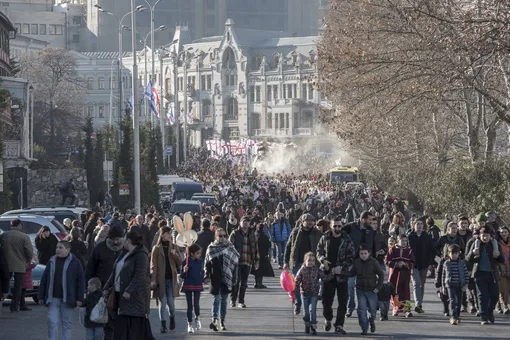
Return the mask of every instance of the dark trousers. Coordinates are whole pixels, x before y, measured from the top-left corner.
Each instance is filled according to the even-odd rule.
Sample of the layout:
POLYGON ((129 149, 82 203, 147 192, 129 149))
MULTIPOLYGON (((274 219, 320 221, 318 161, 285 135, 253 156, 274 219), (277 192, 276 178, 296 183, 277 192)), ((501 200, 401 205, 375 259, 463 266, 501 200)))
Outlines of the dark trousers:
POLYGON ((336 293, 338 301, 336 320, 334 324, 336 326, 341 326, 343 327, 345 319, 345 315, 347 311, 348 293, 348 282, 342 282, 338 283, 334 277, 333 280, 329 282, 324 282, 324 287, 322 300, 323 308, 323 315, 327 321, 331 321, 333 318, 333 312, 332 307, 334 299, 336 293))
POLYGON ((193 310, 196 318, 200 316, 200 292, 198 291, 188 291, 187 293, 186 291, 187 311, 187 318, 188 322, 192 322, 193 320, 193 310))
POLYGON ((448 297, 450 316, 456 320, 460 318, 461 302, 463 293, 460 287, 449 287, 447 288, 448 292, 448 297))
MULTIPOLYGON (((108 322, 105 324, 104 329, 104 340, 113 340, 114 336, 115 322, 118 316, 116 312, 115 312, 119 306, 117 304, 114 309, 114 311, 108 311, 108 322)), ((116 292, 112 294, 116 294, 115 301, 118 302, 120 298, 120 294, 116 292)))
POLYGON ((20 298, 20 308, 25 308, 26 306, 25 298, 26 290, 25 288, 22 288, 20 298))
POLYGON ((77 198, 77 196, 76 194, 72 194, 64 193, 66 194, 62 194, 62 200, 61 205, 65 205, 66 203, 67 198, 70 198, 70 205, 74 205, 77 198))
POLYGON ((248 286, 248 278, 250 274, 251 269, 251 265, 238 265, 238 275, 237 282, 232 289, 231 300, 234 304, 237 300, 241 303, 245 304, 245 296, 246 290, 248 286))
POLYGON ((449 313, 449 298, 447 294, 440 293, 440 298, 443 305, 443 313, 449 313))
POLYGON ((14 277, 13 297, 11 301, 10 310, 13 311, 19 311, 20 303, 22 295, 22 284, 25 273, 21 273, 11 273, 14 277))
POLYGON ((475 275, 475 282, 477 290, 479 305, 479 309, 480 315, 483 319, 487 319, 490 314, 492 314, 498 301, 499 297, 499 290, 498 283, 495 279, 492 272, 486 272, 478 271, 475 275))
POLYGON ((263 285, 263 276, 261 275, 256 275, 255 278, 255 283, 258 287, 259 286, 263 285))

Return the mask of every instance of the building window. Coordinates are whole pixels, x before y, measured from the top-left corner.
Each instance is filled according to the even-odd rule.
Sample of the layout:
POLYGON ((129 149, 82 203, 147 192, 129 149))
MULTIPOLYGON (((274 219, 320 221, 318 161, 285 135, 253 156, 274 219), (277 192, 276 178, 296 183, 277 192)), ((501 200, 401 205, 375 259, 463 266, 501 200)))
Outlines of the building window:
POLYGON ((275 54, 274 56, 273 54, 274 66, 274 67, 278 67, 279 61, 280 63, 280 58, 279 54, 275 54))
POLYGON ((44 35, 48 34, 46 32, 46 24, 40 24, 39 27, 39 33, 40 35, 44 35))
POLYGON ((179 77, 178 80, 178 91, 182 91, 183 89, 183 77, 179 77))
POLYGON ((98 107, 99 111, 98 109, 99 114, 99 118, 104 118, 104 105, 100 104, 98 107))
POLYGON ((74 43, 79 43, 80 41, 80 35, 78 34, 73 34, 72 41, 74 43))
POLYGON ((275 120, 274 125, 275 129, 278 129, 279 125, 279 114, 277 113, 275 113, 275 120))
POLYGON ((250 102, 252 103, 255 102, 255 86, 250 86, 249 91, 250 102))
POLYGON ((267 114, 266 129, 272 129, 273 124, 272 123, 272 114, 273 113, 269 112, 267 114))
POLYGON ((111 89, 115 89, 116 87, 116 79, 115 77, 111 77, 110 80, 110 87, 111 89))
POLYGON ((260 86, 256 86, 255 89, 255 101, 258 103, 262 102, 261 101, 261 88, 260 86))
POLYGON ((234 98, 230 98, 227 105, 227 111, 226 120, 238 120, 238 103, 236 99, 234 98))
POLYGON ((313 86, 312 84, 308 84, 308 98, 309 100, 313 100, 314 98, 314 93, 313 86))
POLYGON ((301 98, 302 100, 306 100, 307 98, 307 94, 308 84, 304 83, 303 85, 302 83, 301 94, 301 98))
POLYGON ((116 104, 112 105, 111 114, 112 114, 112 118, 115 118, 116 116, 116 105, 114 105, 116 104))
POLYGON ((80 16, 73 16, 73 25, 77 25, 80 26, 82 25, 82 17, 80 16))
POLYGON ((22 29, 22 33, 25 34, 30 34, 30 24, 28 24, 24 23, 22 29))
POLYGON ((201 90, 206 90, 206 77, 207 76, 203 75, 201 77, 201 82, 200 86, 201 90))
POLYGON ((303 111, 301 117, 301 127, 304 128, 312 128, 313 126, 313 111, 303 111))
POLYGON ((269 85, 267 87, 267 100, 270 101, 272 100, 272 87, 273 86, 269 85))
POLYGON ((258 113, 252 113, 252 120, 251 125, 252 131, 255 130, 257 130, 261 128, 260 125, 260 114, 258 113))
POLYGON ((210 100, 207 99, 202 101, 202 116, 205 117, 209 117, 212 115, 211 108, 211 104, 210 100))
POLYGON ((206 5, 208 10, 214 10, 215 8, 215 4, 216 0, 206 0, 206 5))
POLYGON ((212 75, 207 75, 207 89, 210 90, 212 89, 212 75))
POLYGON ((87 108, 87 116, 90 117, 94 117, 94 106, 92 105, 88 105, 87 108))
POLYGON ((87 89, 89 90, 93 90, 93 78, 88 78, 87 81, 87 89))
POLYGON ((21 25, 20 23, 16 23, 15 26, 16 31, 19 35, 21 32, 21 25))
POLYGON ((279 98, 278 91, 278 85, 273 85, 273 97, 275 100, 279 98))
POLYGON ((289 99, 293 98, 293 86, 292 84, 288 84, 287 87, 287 97, 285 97, 289 99))
POLYGON ((62 35, 63 33, 63 29, 62 25, 56 25, 50 24, 49 27, 49 35, 62 35))
POLYGON ((98 89, 103 90, 105 87, 105 78, 103 77, 99 77, 98 80, 98 89))
POLYGON ((31 24, 31 30, 30 28, 31 34, 36 35, 38 34, 38 24, 31 24))

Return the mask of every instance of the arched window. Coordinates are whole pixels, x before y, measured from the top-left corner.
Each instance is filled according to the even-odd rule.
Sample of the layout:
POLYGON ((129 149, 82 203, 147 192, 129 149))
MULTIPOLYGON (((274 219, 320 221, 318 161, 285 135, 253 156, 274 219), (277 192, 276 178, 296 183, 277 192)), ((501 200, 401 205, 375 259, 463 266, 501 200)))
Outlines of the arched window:
POLYGON ((232 69, 236 68, 235 61, 235 55, 233 50, 229 47, 227 47, 224 52, 223 54, 222 61, 222 68, 225 69, 232 69))
POLYGON ((227 109, 226 120, 238 120, 238 103, 236 99, 235 98, 231 98, 228 100, 227 109))
POLYGON ((273 113, 269 112, 267 114, 266 129, 272 129, 273 126, 272 121, 272 114, 273 113))
POLYGON ((93 103, 89 103, 87 106, 86 116, 89 117, 95 118, 94 117, 94 105, 93 103))

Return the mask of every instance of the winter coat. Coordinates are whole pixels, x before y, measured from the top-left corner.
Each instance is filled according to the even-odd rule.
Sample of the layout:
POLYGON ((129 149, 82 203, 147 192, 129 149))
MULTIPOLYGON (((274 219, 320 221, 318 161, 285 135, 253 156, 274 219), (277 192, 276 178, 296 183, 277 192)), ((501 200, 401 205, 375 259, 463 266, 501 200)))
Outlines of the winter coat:
POLYGON ((0 246, 0 294, 7 294, 9 289, 9 283, 11 276, 10 272, 3 247, 0 246))
MULTIPOLYGON (((247 234, 248 232, 248 243, 249 251, 251 254, 251 264, 254 265, 259 264, 260 257, 259 253, 257 240, 255 234, 255 233, 252 229, 248 229, 247 234)), ((240 228, 230 234, 229 240, 234 246, 242 258, 243 242, 244 235, 240 228)))
POLYGON ((371 227, 366 227, 363 232, 359 221, 351 223, 344 225, 344 229, 349 235, 353 243, 355 253, 355 257, 358 257, 358 250, 362 242, 362 237, 363 237, 362 233, 364 232, 366 233, 365 244, 370 248, 368 249, 373 249, 374 240, 374 236, 375 232, 371 227))
POLYGON ((415 259, 415 268, 419 270, 426 269, 428 268, 428 266, 434 263, 435 255, 433 248, 434 245, 432 241, 432 237, 424 231, 423 231, 419 237, 416 232, 412 231, 408 237, 409 241, 409 245, 413 252, 415 259))
POLYGON ((10 272, 19 273, 25 273, 28 265, 32 260, 33 256, 33 247, 29 236, 17 228, 11 228, 10 230, 0 235, 0 245, 3 247, 10 272))
POLYGON ((33 268, 37 267, 36 266, 36 264, 32 263, 30 263, 27 268, 26 272, 23 278, 22 284, 22 288, 25 289, 33 289, 32 272, 33 268))
POLYGON ((155 237, 156 234, 159 233, 159 229, 157 224, 153 223, 151 223, 149 227, 149 240, 151 248, 148 248, 149 251, 152 251, 152 247, 154 247, 153 241, 155 237))
POLYGON ((100 299, 103 295, 101 290, 97 290, 96 292, 90 293, 87 294, 84 304, 85 310, 85 328, 103 328, 105 324, 100 324, 90 321, 90 316, 92 311, 99 301, 100 299))
POLYGON ((197 291, 203 291, 204 269, 203 263, 202 259, 192 259, 190 255, 187 262, 188 268, 187 272, 184 271, 184 267, 186 266, 186 260, 182 261, 181 272, 181 277, 184 281, 180 292, 197 291))
POLYGON ((153 238, 150 238, 151 233, 147 225, 143 224, 142 226, 137 226, 139 225, 135 224, 134 225, 130 227, 128 231, 132 231, 130 230, 136 231, 139 235, 143 236, 144 245, 148 251, 152 248, 152 244, 153 238))
MULTIPOLYGON (((446 288, 452 287, 452 278, 451 265, 452 259, 448 259, 443 263, 442 282, 442 286, 446 288)), ((458 264, 459 284, 459 288, 464 288, 468 284, 469 278, 469 274, 467 268, 464 261, 458 258, 458 264)))
MULTIPOLYGON (((291 268, 300 263, 303 263, 304 258, 298 258, 299 251, 295 250, 301 246, 303 229, 301 225, 292 230, 286 245, 284 253, 284 262, 290 265, 291 268)), ((322 234, 317 228, 312 228, 309 234, 311 246, 311 251, 315 254, 317 251, 317 247, 322 236, 322 234)))
POLYGON ((202 261, 205 257, 206 250, 211 243, 214 242, 215 236, 214 237, 214 232, 209 229, 204 229, 199 232, 198 233, 198 238, 196 242, 202 249, 202 253, 201 255, 202 261))
MULTIPOLYGON (((480 260, 480 255, 483 248, 486 251, 489 261, 492 273, 494 280, 499 280, 500 276, 499 275, 499 264, 505 262, 504 258, 500 251, 499 257, 495 258, 493 256, 494 247, 491 241, 485 243, 480 241, 479 255, 474 253, 475 247, 476 246, 472 246, 469 252, 466 257, 466 260, 471 263, 472 267, 472 272, 471 277, 475 278, 478 271, 479 264, 480 260)), ((499 252, 499 245, 498 250, 499 252)))
POLYGON ((284 219, 282 223, 282 221, 277 221, 271 225, 271 241, 274 242, 286 242, 288 239, 291 232, 291 227, 289 221, 284 219))
POLYGON ((431 225, 433 226, 430 226, 427 232, 431 236, 433 244, 435 245, 439 240, 440 236, 441 238, 441 233, 440 228, 435 225, 431 225))
POLYGON ((113 270, 104 288, 109 289, 115 285, 115 278, 119 274, 120 282, 120 288, 119 301, 117 301, 118 309, 117 314, 121 315, 139 317, 146 317, 149 315, 150 305, 149 272, 149 265, 148 252, 144 245, 140 245, 135 248, 127 257, 124 262, 122 269, 117 274, 116 266, 118 261, 126 255, 127 251, 123 251, 118 257, 113 266, 113 270), (130 298, 126 299, 122 297, 124 292, 130 293, 130 298))
POLYGON ((498 243, 501 251, 501 255, 503 256, 504 262, 499 264, 500 276, 503 277, 510 278, 510 241, 506 242, 504 242, 501 238, 498 243))
POLYGON ((94 244, 96 245, 104 241, 107 237, 110 227, 110 226, 106 224, 99 228, 97 226, 94 232, 94 244))
POLYGON ((37 251, 37 253, 39 264, 46 265, 51 257, 55 255, 58 240, 55 234, 50 234, 47 238, 37 237, 35 239, 35 244, 37 251))
POLYGON ((87 282, 94 277, 98 277, 103 285, 106 283, 113 271, 113 266, 123 249, 116 252, 108 248, 107 244, 108 240, 97 245, 94 249, 87 263, 85 274, 87 282))
POLYGON ((295 282, 296 288, 299 288, 302 296, 318 296, 320 289, 320 284, 319 279, 325 282, 327 282, 334 278, 335 274, 329 270, 326 275, 325 271, 317 266, 310 267, 302 266, 299 270, 296 275, 295 282))
MULTIPOLYGON (((346 233, 342 232, 341 236, 342 240, 338 249, 337 256, 336 265, 342 267, 342 274, 337 275, 337 282, 343 282, 347 280, 350 274, 349 271, 354 262, 355 254, 354 247, 353 243, 351 239, 346 233)), ((332 233, 329 229, 321 238, 318 244, 317 249, 317 256, 318 260, 322 265, 326 259, 327 260, 329 255, 331 238, 333 237, 332 233)))
POLYGON ((361 291, 366 292, 370 292, 377 288, 379 290, 381 289, 383 284, 385 275, 381 267, 376 259, 370 257, 366 260, 362 260, 361 258, 357 258, 354 263, 350 272, 350 276, 356 276, 356 288, 361 291))
POLYGON ((256 276, 267 277, 274 277, 275 275, 271 263, 269 253, 271 249, 271 242, 268 237, 264 232, 255 232, 256 237, 258 241, 258 248, 260 256, 259 267, 256 271, 253 265, 251 269, 251 274, 256 276))
POLYGON ((399 276, 399 272, 406 272, 410 274, 410 272, 414 266, 415 261, 413 252, 410 247, 403 248, 399 247, 394 247, 389 250, 385 263, 390 267, 389 281, 395 282, 398 281, 394 279, 393 276, 399 276), (399 262, 405 262, 408 267, 403 267, 397 268, 396 265, 399 262))
MULTIPOLYGON (((83 269, 79 261, 71 254, 69 254, 64 263, 62 284, 63 286, 63 302, 72 308, 76 307, 78 301, 82 302, 84 301, 85 281, 83 269)), ((40 284, 38 294, 39 300, 44 302, 45 306, 54 301, 53 300, 53 289, 56 259, 54 255, 49 261, 44 271, 40 284)))
POLYGON ((452 237, 448 235, 442 235, 434 247, 435 249, 436 255, 440 257, 446 257, 447 253, 446 246, 453 244, 457 244, 460 248, 461 253, 461 257, 464 257, 465 250, 465 246, 464 242, 460 236, 458 235, 452 237))
POLYGON ((71 247, 71 253, 79 260, 82 265, 83 269, 85 270, 85 258, 87 254, 87 248, 84 242, 79 239, 74 239, 70 241, 71 247))
POLYGON ((387 240, 386 236, 379 230, 375 231, 374 236, 374 244, 372 257, 373 257, 381 263, 383 263, 386 255, 388 251, 388 247, 387 240), (379 254, 378 256, 377 252, 381 250, 384 250, 384 254, 379 254))
POLYGON ((95 218, 87 221, 84 227, 84 240, 87 242, 88 246, 89 258, 95 246, 94 239, 94 231, 96 227, 97 223, 97 218, 95 218))
MULTIPOLYGON (((164 252, 164 247, 161 242, 153 247, 150 262, 150 268, 151 282, 155 282, 156 286, 153 290, 153 297, 161 299, 166 295, 165 289, 166 259, 164 252)), ((178 279, 179 269, 182 260, 180 254, 179 247, 170 242, 168 253, 169 262, 172 274, 173 288, 173 295, 176 299, 179 295, 178 279), (171 253, 172 249, 176 251, 175 255, 171 253)))

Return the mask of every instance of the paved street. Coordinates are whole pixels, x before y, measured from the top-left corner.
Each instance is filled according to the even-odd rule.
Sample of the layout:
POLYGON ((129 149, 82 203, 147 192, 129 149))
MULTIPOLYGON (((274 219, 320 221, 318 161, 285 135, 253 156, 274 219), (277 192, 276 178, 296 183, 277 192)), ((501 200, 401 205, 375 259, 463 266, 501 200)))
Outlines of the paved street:
MULTIPOLYGON (((151 322, 157 339, 173 338, 182 339, 200 338, 205 339, 293 339, 311 337, 305 335, 303 323, 300 317, 295 317, 296 333, 292 333, 292 317, 290 301, 280 287, 278 278, 264 279, 269 288, 265 290, 248 289, 246 302, 248 309, 229 308, 227 316, 227 332, 214 333, 208 329, 210 315, 211 297, 205 292, 201 301, 203 330, 189 336, 186 332, 185 300, 181 296, 177 301, 177 330, 164 336, 159 334, 159 323, 155 302, 152 303, 151 322)), ((482 327, 476 317, 464 314, 462 325, 452 327, 448 322, 448 318, 442 316, 441 304, 436 295, 436 289, 428 282, 424 306, 425 314, 408 319, 390 316, 390 322, 376 322, 377 330, 373 338, 387 339, 509 339, 510 316, 496 315, 496 324, 482 327)), ((35 305, 30 300, 30 306, 34 311, 10 315, 7 304, 3 308, 3 313, 0 317, 0 339, 46 339, 46 316, 44 307, 35 305)), ((348 333, 344 338, 361 338, 359 326, 354 312, 353 318, 347 319, 345 327, 348 333)), ((323 321, 320 301, 318 308, 319 333, 316 339, 336 337, 333 333, 325 333, 321 326, 323 321)), ((84 330, 75 320, 73 340, 85 340, 84 330)), ((249 287, 253 285, 252 279, 249 287)))

